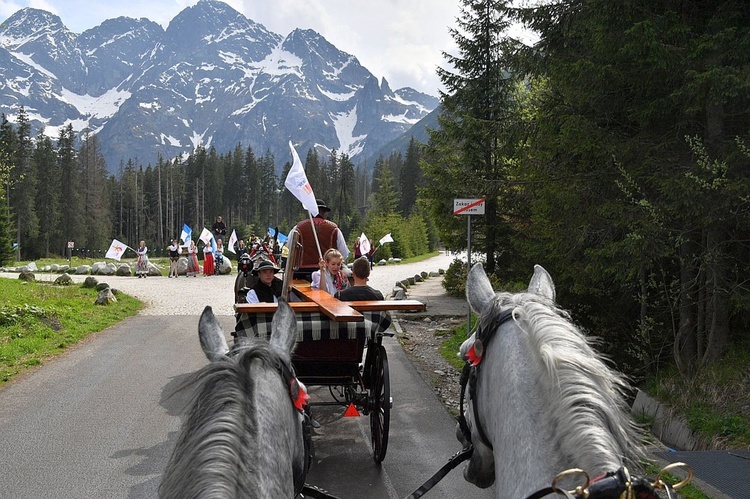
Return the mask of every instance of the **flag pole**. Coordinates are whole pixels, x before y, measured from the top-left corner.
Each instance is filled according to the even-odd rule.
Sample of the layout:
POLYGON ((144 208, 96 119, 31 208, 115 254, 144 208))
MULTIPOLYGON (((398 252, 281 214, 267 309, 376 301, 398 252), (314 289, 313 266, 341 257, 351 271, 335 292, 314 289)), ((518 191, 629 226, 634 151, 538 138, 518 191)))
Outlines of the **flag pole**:
MULTIPOLYGON (((320 259, 322 260, 323 258, 322 252, 318 238, 313 219, 312 213, 308 209, 308 213, 314 238, 320 259)), ((326 291, 328 291, 328 271, 321 271, 321 277, 324 279, 326 291)))

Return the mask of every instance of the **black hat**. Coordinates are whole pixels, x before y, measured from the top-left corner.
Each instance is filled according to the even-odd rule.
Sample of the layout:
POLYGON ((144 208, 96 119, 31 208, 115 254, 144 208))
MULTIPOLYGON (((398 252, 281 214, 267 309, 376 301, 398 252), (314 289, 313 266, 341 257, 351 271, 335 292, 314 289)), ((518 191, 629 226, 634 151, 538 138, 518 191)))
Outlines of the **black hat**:
POLYGON ((316 199, 317 206, 319 210, 319 212, 321 212, 325 211, 330 212, 331 210, 322 199, 316 199))
POLYGON ((258 262, 253 269, 253 273, 256 274, 261 270, 272 269, 276 272, 282 270, 269 260, 264 259, 258 262))

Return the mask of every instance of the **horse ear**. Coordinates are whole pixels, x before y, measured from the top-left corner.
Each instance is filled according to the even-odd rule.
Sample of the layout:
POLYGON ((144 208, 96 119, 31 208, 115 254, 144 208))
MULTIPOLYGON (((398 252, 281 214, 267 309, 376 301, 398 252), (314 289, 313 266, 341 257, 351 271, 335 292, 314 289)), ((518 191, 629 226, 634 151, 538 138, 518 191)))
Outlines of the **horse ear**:
POLYGON ((297 324, 295 314, 291 307, 285 299, 280 298, 278 302, 278 308, 274 315, 272 323, 272 334, 270 339, 270 343, 272 347, 283 352, 291 353, 296 342, 297 336, 297 324))
POLYGON ((529 293, 533 293, 544 297, 553 302, 555 301, 556 295, 554 283, 548 272, 540 265, 534 265, 534 273, 529 284, 528 291, 529 293))
POLYGON ((482 314, 485 309, 494 297, 495 293, 481 263, 476 263, 471 269, 468 276, 466 288, 467 299, 472 309, 478 314, 482 314))
POLYGON ((211 361, 218 360, 226 355, 229 350, 223 331, 219 322, 213 312, 211 306, 206 306, 199 320, 199 338, 202 349, 207 358, 211 361))

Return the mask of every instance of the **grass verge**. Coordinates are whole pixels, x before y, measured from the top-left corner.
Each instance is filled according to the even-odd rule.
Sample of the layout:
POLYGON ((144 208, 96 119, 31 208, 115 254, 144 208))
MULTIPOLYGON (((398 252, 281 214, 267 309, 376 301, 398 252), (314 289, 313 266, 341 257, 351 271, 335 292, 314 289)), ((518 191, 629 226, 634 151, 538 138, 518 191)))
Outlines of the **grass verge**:
POLYGON ((30 368, 41 365, 44 361, 61 353, 71 345, 126 318, 135 315, 144 305, 134 298, 121 294, 117 296, 117 302, 108 306, 94 305, 98 292, 80 285, 58 286, 44 282, 25 282, 20 280, 1 278, 0 283, 0 331, 0 385, 4 384, 30 368))

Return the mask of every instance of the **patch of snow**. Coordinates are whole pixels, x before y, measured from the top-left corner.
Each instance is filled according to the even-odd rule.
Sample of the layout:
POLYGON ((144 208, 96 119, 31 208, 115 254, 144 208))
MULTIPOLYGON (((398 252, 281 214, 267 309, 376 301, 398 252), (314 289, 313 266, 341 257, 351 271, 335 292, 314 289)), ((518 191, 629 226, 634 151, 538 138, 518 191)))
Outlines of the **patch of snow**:
POLYGON ((172 136, 168 136, 163 133, 162 133, 160 137, 161 144, 163 144, 167 143, 172 146, 181 147, 181 143, 179 140, 172 136))
POLYGON ((318 90, 325 96, 334 101, 344 102, 349 100, 355 95, 356 91, 353 91, 345 94, 341 94, 330 92, 324 90, 318 86, 318 90))
POLYGON ((351 158, 354 150, 359 149, 357 152, 361 152, 361 146, 357 148, 357 141, 364 139, 367 135, 355 136, 353 135, 358 119, 355 106, 350 111, 341 113, 333 114, 331 116, 339 143, 339 151, 348 154, 351 158))
POLYGON ((24 54, 20 52, 11 52, 11 54, 22 62, 32 67, 39 72, 53 79, 57 79, 56 75, 48 71, 43 67, 33 61, 31 55, 24 54))
POLYGON ((388 122, 401 123, 413 125, 419 121, 419 119, 407 118, 407 111, 404 111, 404 113, 400 115, 384 115, 382 118, 383 121, 388 122))
POLYGON ((77 109, 80 114, 93 118, 107 118, 113 116, 118 110, 124 101, 131 97, 131 93, 126 91, 118 90, 114 88, 109 90, 100 96, 94 97, 87 94, 83 95, 77 94, 64 88, 58 97, 62 101, 70 104, 77 109))

